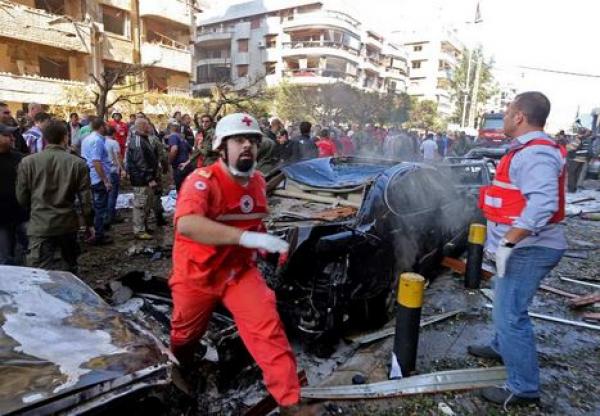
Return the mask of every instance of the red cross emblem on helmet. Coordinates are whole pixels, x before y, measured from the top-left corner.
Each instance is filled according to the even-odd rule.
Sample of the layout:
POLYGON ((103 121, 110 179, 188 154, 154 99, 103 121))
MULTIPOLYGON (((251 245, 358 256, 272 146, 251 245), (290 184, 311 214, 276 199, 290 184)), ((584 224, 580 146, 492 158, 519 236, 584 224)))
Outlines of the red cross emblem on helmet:
POLYGON ((250 127, 252 123, 252 118, 251 120, 248 116, 244 116, 244 118, 240 121, 243 123, 244 123, 249 127, 250 127))

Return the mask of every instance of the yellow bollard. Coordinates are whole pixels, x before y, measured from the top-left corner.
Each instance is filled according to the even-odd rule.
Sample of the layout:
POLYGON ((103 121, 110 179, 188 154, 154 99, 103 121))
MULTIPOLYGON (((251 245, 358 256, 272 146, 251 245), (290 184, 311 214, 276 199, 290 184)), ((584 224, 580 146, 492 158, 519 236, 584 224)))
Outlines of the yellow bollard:
POLYGON ((477 289, 480 287, 484 245, 486 237, 486 225, 475 223, 470 225, 469 232, 467 252, 467 257, 464 283, 466 288, 471 289, 477 289))

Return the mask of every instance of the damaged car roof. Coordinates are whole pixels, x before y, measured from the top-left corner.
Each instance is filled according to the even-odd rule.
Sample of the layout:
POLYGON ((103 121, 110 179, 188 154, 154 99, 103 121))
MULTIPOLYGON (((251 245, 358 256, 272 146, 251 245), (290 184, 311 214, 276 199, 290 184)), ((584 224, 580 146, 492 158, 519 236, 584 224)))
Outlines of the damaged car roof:
POLYGON ((169 379, 170 362, 163 346, 147 331, 126 319, 102 300, 93 290, 71 273, 12 266, 0 266, 0 379, 2 386, 0 394, 0 414, 22 413, 51 414, 84 405, 91 409, 93 400, 110 401, 108 394, 121 395, 124 388, 133 391, 169 379))

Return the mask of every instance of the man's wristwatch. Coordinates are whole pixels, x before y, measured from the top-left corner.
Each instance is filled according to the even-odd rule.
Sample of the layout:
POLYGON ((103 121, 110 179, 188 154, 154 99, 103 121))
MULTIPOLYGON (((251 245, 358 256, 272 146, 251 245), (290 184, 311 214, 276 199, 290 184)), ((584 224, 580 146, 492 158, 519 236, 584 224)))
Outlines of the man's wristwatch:
POLYGON ((516 244, 509 241, 505 238, 502 238, 499 243, 500 246, 511 248, 515 247, 516 244))

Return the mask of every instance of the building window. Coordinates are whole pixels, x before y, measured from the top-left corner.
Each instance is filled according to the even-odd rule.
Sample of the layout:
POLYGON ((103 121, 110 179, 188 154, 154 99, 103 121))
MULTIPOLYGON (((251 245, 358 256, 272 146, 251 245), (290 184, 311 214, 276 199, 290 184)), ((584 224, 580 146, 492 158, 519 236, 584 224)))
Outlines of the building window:
POLYGON ((268 62, 266 63, 265 64, 265 73, 268 75, 277 73, 276 72, 276 62, 268 62))
POLYGON ((246 77, 248 74, 248 65, 237 65, 237 76, 240 77, 246 77))
POLYGON ((69 68, 68 61, 52 58, 39 57, 40 76, 44 77, 70 80, 69 68))
POLYGON ((102 6, 103 20, 104 30, 108 32, 123 36, 128 36, 127 31, 127 27, 128 13, 125 11, 110 7, 102 6))
POLYGON ((421 61, 412 61, 411 68, 414 69, 420 69, 421 67, 421 61))
POLYGON ((66 14, 65 5, 65 0, 35 0, 35 8, 47 11, 49 13, 61 15, 66 14))
POLYGON ((256 29, 260 28, 261 18, 262 17, 253 17, 251 20, 251 29, 256 29))
POLYGON ((269 35, 265 36, 265 47, 268 48, 275 48, 276 46, 277 39, 277 35, 269 35))
POLYGON ((238 52, 248 52, 248 39, 241 39, 239 40, 238 41, 238 52))
POLYGON ((413 46, 413 51, 418 52, 418 51, 422 51, 423 48, 422 45, 417 45, 413 46))

